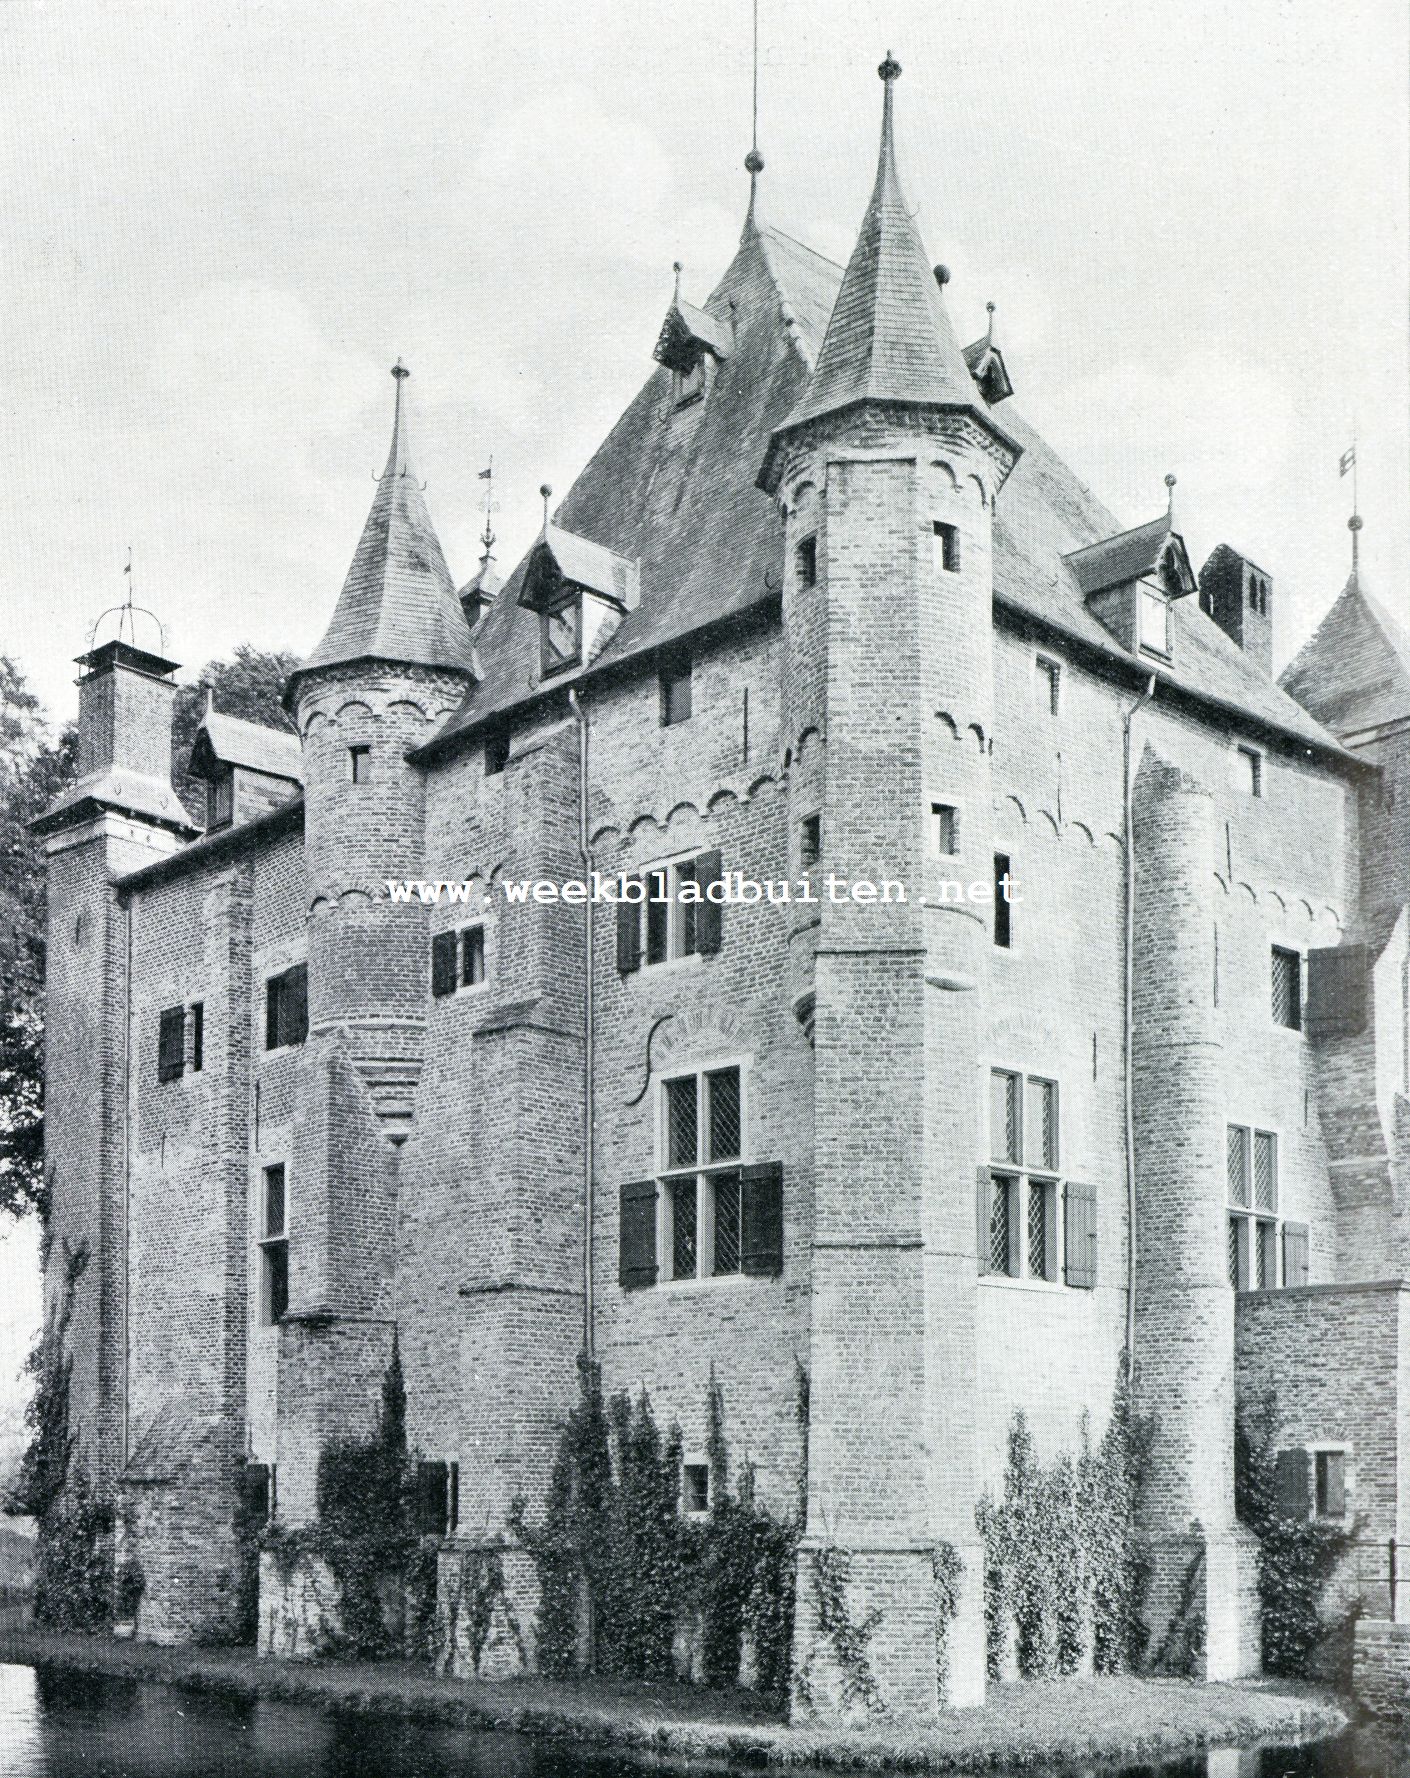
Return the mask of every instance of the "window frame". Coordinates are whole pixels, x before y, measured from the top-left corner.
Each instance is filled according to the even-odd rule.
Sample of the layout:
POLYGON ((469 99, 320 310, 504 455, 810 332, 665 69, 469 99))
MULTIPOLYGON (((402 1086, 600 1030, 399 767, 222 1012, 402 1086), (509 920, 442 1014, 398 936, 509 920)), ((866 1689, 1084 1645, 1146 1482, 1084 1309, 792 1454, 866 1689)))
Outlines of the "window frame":
POLYGON ((1225 1125, 1224 1208, 1226 1235, 1226 1278, 1235 1291, 1271 1292, 1286 1288, 1283 1231, 1288 1221, 1282 1200, 1279 1132, 1227 1120, 1225 1125), (1259 1163, 1260 1143, 1271 1156, 1271 1204, 1259 1202, 1259 1163), (1233 1193, 1231 1178, 1231 1137, 1239 1135, 1242 1202, 1233 1193))
POLYGON ((693 1454, 683 1460, 681 1465, 680 1516, 692 1522, 700 1522, 709 1518, 713 1507, 711 1466, 707 1458, 693 1454), (703 1504, 697 1507, 691 1504, 691 1478, 693 1473, 704 1476, 703 1504))
POLYGON ((1136 638, 1139 652, 1169 661, 1172 653, 1171 599, 1166 591, 1143 580, 1136 583, 1136 638), (1160 642, 1149 640, 1147 634, 1147 614, 1160 611, 1160 642))
POLYGON ((277 1327, 288 1310, 289 1292, 289 1240, 290 1218, 289 1167, 287 1159, 268 1160, 260 1165, 256 1245, 260 1253, 258 1317, 261 1327, 277 1327), (269 1225, 269 1202, 271 1175, 280 1174, 282 1203, 282 1215, 279 1229, 272 1232, 269 1225), (282 1266, 284 1305, 278 1315, 273 1314, 272 1305, 274 1300, 273 1275, 277 1266, 282 1266))
POLYGON ((993 1211, 991 1198, 991 1244, 987 1262, 980 1275, 993 1281, 1030 1286, 1077 1288, 1066 1284, 1065 1189, 1061 1127, 1062 1090, 1056 1077, 991 1063, 988 1073, 990 1086, 987 1100, 988 1158, 986 1165, 992 1191, 1007 1190, 1007 1261, 1002 1268, 993 1265, 993 1211), (1035 1086, 1050 1093, 1052 1145, 1037 1162, 1029 1156, 1030 1093, 1035 1086), (1002 1152, 995 1127, 996 1081, 1005 1081, 1005 1139, 1007 1131, 1009 1096, 1013 1099, 1014 1153, 1002 1152), (1032 1271, 1032 1219, 1036 1192, 1042 1204, 1044 1261, 1041 1273, 1032 1271))
POLYGON ((206 832, 215 832, 232 825, 234 818, 234 768, 229 766, 218 769, 206 782, 206 832))
POLYGON ((992 948, 1010 954, 1015 951, 1014 939, 1013 902, 1000 891, 1005 880, 1013 881, 1013 861, 1012 854, 995 851, 993 855, 993 900, 994 916, 992 934, 992 948))
POLYGON ((307 1040, 308 1026, 307 961, 301 960, 265 976, 265 1052, 270 1053, 289 1048, 299 1047, 307 1040), (302 1029, 299 1036, 290 1038, 284 1034, 285 1010, 284 982, 301 971, 303 976, 303 1010, 302 1029), (277 1003, 274 1020, 270 1018, 271 1005, 270 988, 278 984, 277 1003))
POLYGON ((540 613, 540 674, 542 679, 555 678, 564 673, 581 669, 583 662, 583 643, 584 621, 583 597, 579 589, 573 587, 543 607, 540 613), (552 620, 569 611, 574 613, 575 648, 571 657, 561 656, 551 647, 549 639, 552 620))
POLYGON ((752 1158, 747 1058, 736 1056, 708 1060, 690 1068, 664 1072, 656 1083, 656 1163, 657 1285, 709 1284, 721 1279, 750 1277, 743 1267, 743 1203, 740 1195, 740 1264, 728 1270, 716 1270, 716 1241, 717 1181, 733 1178, 737 1186, 752 1158), (706 1083, 712 1076, 732 1072, 737 1075, 739 1104, 739 1154, 716 1161, 706 1158, 709 1124, 709 1098, 706 1083), (696 1154, 693 1162, 671 1165, 669 1113, 670 1085, 689 1078, 695 1081, 696 1154), (695 1271, 678 1277, 675 1270, 675 1196, 677 1188, 693 1178, 695 1183, 695 1271))
POLYGON ((1243 743, 1235 743, 1237 766, 1238 788, 1254 800, 1264 800, 1266 776, 1264 769, 1264 755, 1261 750, 1243 743))
POLYGON ((1309 1500, 1309 1515, 1311 1522, 1327 1525, 1346 1525, 1352 1520, 1351 1499, 1352 1493, 1351 1448, 1345 1444, 1326 1442, 1307 1446, 1311 1470, 1309 1500), (1324 1504, 1330 1485, 1330 1477, 1324 1474, 1324 1465, 1333 1457, 1339 1462, 1342 1509, 1339 1514, 1325 1510, 1324 1504))
POLYGON ((1270 947, 1270 1016, 1275 1027, 1301 1035, 1305 1029, 1304 957, 1302 951, 1273 943, 1270 947), (1290 971, 1291 979, 1288 991, 1288 1005, 1291 1017, 1286 1018, 1279 1016, 1279 967, 1290 971))
POLYGON ((807 871, 817 866, 821 859, 822 831, 820 810, 815 810, 799 819, 799 857, 801 870, 807 871))
POLYGON ((186 1066, 187 1009, 183 1004, 160 1009, 158 1015, 158 1036, 157 1079, 159 1085, 171 1084, 182 1079, 186 1066))
POLYGON ((688 366, 675 368, 673 374, 673 402, 676 409, 688 407, 703 400, 709 389, 709 373, 706 361, 710 354, 702 348, 696 359, 688 366))
POLYGON ((698 849, 646 863, 634 875, 647 886, 647 895, 637 908, 640 949, 638 970, 684 965, 699 961, 697 916, 701 906, 699 902, 683 904, 678 900, 681 881, 695 879, 694 870, 701 853, 698 849), (664 955, 652 957, 651 910, 665 906, 666 942, 664 955), (665 904, 651 895, 652 878, 666 873, 669 887, 665 904), (688 879, 681 874, 686 865, 692 868, 688 879))

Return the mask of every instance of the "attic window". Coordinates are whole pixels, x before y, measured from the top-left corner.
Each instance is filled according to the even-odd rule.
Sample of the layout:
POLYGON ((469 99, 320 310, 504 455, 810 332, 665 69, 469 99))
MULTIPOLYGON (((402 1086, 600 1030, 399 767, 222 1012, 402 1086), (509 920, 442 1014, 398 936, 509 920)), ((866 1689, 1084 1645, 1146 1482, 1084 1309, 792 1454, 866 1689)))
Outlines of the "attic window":
POLYGON ((233 819, 233 770, 225 768, 207 782, 206 795, 207 831, 214 831, 230 824, 233 819))
POLYGON ((581 601, 574 592, 541 613, 541 669, 544 677, 561 672, 579 664, 581 657, 581 601))
POLYGON ((674 388, 675 404, 679 409, 702 399, 706 391, 707 374, 706 355, 702 352, 690 366, 674 371, 674 388))
POLYGON ((1168 657, 1170 653, 1170 617, 1168 600, 1164 593, 1156 588, 1143 583, 1138 587, 1138 628, 1139 644, 1142 650, 1168 657))

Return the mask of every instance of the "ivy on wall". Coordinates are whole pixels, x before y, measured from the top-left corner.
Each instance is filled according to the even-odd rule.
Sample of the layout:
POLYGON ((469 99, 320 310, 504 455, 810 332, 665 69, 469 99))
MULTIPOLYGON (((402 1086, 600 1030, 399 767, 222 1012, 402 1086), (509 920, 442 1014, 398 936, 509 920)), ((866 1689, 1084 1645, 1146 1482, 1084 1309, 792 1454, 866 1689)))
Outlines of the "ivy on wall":
POLYGON ((798 1533, 796 1518, 777 1519, 755 1501, 753 1468, 746 1463, 732 1492, 722 1393, 711 1376, 707 1405, 710 1508, 705 1521, 688 1521, 680 1512, 682 1441, 677 1426, 662 1434, 645 1391, 634 1401, 623 1391, 604 1400, 599 1367, 582 1358, 579 1397, 560 1436, 542 1522, 530 1524, 521 1500, 511 1509, 511 1530, 534 1560, 540 1588, 537 1636, 541 1671, 557 1676, 577 1672, 584 1662, 601 1672, 651 1678, 672 1674, 677 1633, 688 1624, 698 1627, 701 1669, 707 1685, 738 1684, 746 1635, 753 1646, 755 1680, 760 1690, 780 1697, 787 1692, 793 1621, 793 1569, 798 1533))
POLYGON ((1234 1467, 1236 1515, 1259 1539, 1259 1583, 1263 1664, 1267 1673, 1297 1677, 1312 1677, 1349 1660, 1350 1631, 1358 1609, 1354 1607, 1339 1620, 1328 1621, 1324 1611, 1328 1588, 1337 1567, 1353 1542, 1354 1528, 1289 1512, 1280 1488, 1278 1434, 1282 1419, 1275 1391, 1266 1390, 1241 1400, 1236 1413, 1234 1467))
POLYGON ((72 1247, 65 1239, 59 1296, 25 1365, 36 1384, 25 1415, 29 1438, 15 1483, 5 1501, 6 1512, 32 1515, 36 1521, 36 1570, 33 1608, 36 1621, 54 1629, 94 1630, 110 1621, 113 1603, 112 1509, 96 1497, 70 1418, 70 1392, 73 1360, 65 1349, 76 1293, 90 1260, 87 1242, 72 1247))
POLYGON ((1085 1416, 1077 1453, 1064 1453, 1047 1467, 1039 1461, 1025 1415, 1019 1409, 1011 1422, 1003 1498, 982 1497, 976 1516, 984 1547, 987 1662, 990 1677, 1001 1677, 1011 1635, 1018 1669, 1025 1678, 1074 1673, 1081 1666, 1090 1639, 1093 1669, 1102 1674, 1136 1670, 1144 1659, 1147 1637, 1143 1608, 1149 1580, 1149 1553, 1137 1519, 1148 1470, 1153 1422, 1136 1415, 1122 1365, 1106 1430, 1094 1447, 1085 1416))

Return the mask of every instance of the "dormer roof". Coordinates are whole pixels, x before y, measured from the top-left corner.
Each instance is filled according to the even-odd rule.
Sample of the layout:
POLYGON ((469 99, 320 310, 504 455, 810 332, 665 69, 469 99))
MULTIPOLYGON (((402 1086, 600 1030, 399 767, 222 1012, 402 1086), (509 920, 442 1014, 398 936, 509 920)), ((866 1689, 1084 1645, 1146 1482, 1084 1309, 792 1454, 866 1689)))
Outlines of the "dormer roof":
POLYGON ((301 744, 296 734, 208 709, 198 727, 191 751, 189 769, 194 776, 209 777, 219 767, 237 767, 287 781, 292 786, 301 785, 303 780, 301 744))
POLYGON ((1144 579, 1159 582, 1173 599, 1197 592, 1197 584, 1182 536, 1172 529, 1168 514, 1146 524, 1111 536, 1068 554, 1064 558, 1086 598, 1111 588, 1144 579))
POLYGON ((989 406, 996 405, 1012 396, 1014 391, 1002 354, 989 335, 964 348, 963 356, 971 374, 989 406))
POLYGON ((708 351, 720 362, 727 361, 734 349, 733 324, 687 302, 676 295, 663 323, 654 352, 655 359, 669 369, 683 371, 691 369, 704 351, 708 351))
POLYGON ((408 373, 399 363, 394 370, 397 394, 391 448, 364 529, 327 631, 306 662, 291 677, 287 698, 299 676, 312 670, 364 659, 448 669, 469 675, 474 671, 470 638, 447 565, 408 453, 401 386, 408 373))
POLYGON ((519 596, 519 604, 536 610, 548 605, 565 585, 575 586, 609 600, 624 611, 634 609, 639 601, 639 571, 637 563, 598 543, 547 522, 527 561, 519 596))

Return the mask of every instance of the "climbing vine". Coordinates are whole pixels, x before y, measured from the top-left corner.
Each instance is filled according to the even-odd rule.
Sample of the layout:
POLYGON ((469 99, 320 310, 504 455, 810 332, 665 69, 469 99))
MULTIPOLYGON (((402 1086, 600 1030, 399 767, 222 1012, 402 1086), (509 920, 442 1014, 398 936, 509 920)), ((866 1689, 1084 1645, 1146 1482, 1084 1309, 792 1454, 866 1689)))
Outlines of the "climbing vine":
MULTIPOLYGON (((870 1661, 870 1642, 883 1614, 875 1607, 856 1620, 852 1617, 847 1600, 851 1561, 845 1551, 832 1544, 811 1550, 808 1568, 818 1634, 828 1645, 840 1677, 839 1701, 844 1711, 861 1710, 870 1715, 880 1712, 883 1703, 870 1661)), ((810 1708, 816 1701, 812 1667, 816 1643, 794 1677, 794 1687, 801 1701, 810 1708)))
POLYGON ((74 1247, 63 1240, 63 1269, 58 1297, 25 1366, 35 1385, 25 1416, 29 1437, 17 1478, 5 1501, 6 1512, 33 1515, 37 1525, 34 1606, 35 1621, 53 1628, 92 1630, 110 1621, 113 1583, 111 1543, 113 1523, 112 1509, 97 1498, 70 1419, 70 1395, 73 1361, 66 1344, 76 1293, 90 1260, 87 1242, 74 1247))
POLYGON ((1275 1393, 1267 1390, 1240 1401, 1235 1422, 1235 1505, 1237 1516, 1259 1539, 1259 1582, 1263 1662, 1267 1672, 1287 1676, 1312 1676, 1331 1659, 1336 1664, 1338 1642, 1348 1643, 1354 1609, 1339 1621, 1329 1622, 1325 1614, 1327 1591, 1337 1567, 1353 1541, 1353 1530, 1343 1524, 1319 1522, 1303 1511, 1291 1511, 1280 1490, 1278 1437, 1281 1415, 1275 1393))
POLYGON ((746 1635, 753 1646, 755 1680, 760 1690, 778 1696, 786 1694, 792 1637, 793 1563, 798 1534, 796 1519, 778 1519, 756 1502, 753 1467, 745 1463, 732 1490, 721 1391, 712 1374, 707 1401, 710 1504, 707 1519, 691 1522, 680 1511, 682 1444, 677 1426, 662 1434, 645 1391, 634 1401, 622 1391, 604 1400, 598 1366, 581 1360, 579 1398, 560 1436, 542 1521, 530 1523, 522 1500, 514 1503, 510 1528, 533 1559, 541 1589, 537 1631, 540 1667, 548 1674, 571 1674, 582 1665, 581 1624, 591 1624, 588 1662, 601 1672, 652 1678, 672 1673, 677 1632, 686 1623, 698 1625, 701 1675, 713 1687, 738 1684, 746 1635))
POLYGON ((1064 1453, 1046 1467, 1039 1461, 1025 1415, 1019 1409, 1011 1423, 1003 1497, 983 1496, 976 1515, 984 1547, 987 1663, 991 1677, 1001 1677, 1011 1636, 1018 1670, 1025 1678, 1073 1673, 1081 1666, 1090 1636, 1093 1667, 1099 1672, 1133 1671, 1143 1662, 1147 1635, 1143 1610, 1149 1578, 1149 1554, 1138 1524, 1139 1505, 1148 1470, 1152 1423, 1135 1414, 1122 1367, 1107 1428, 1094 1447, 1085 1416, 1077 1454, 1064 1453))

